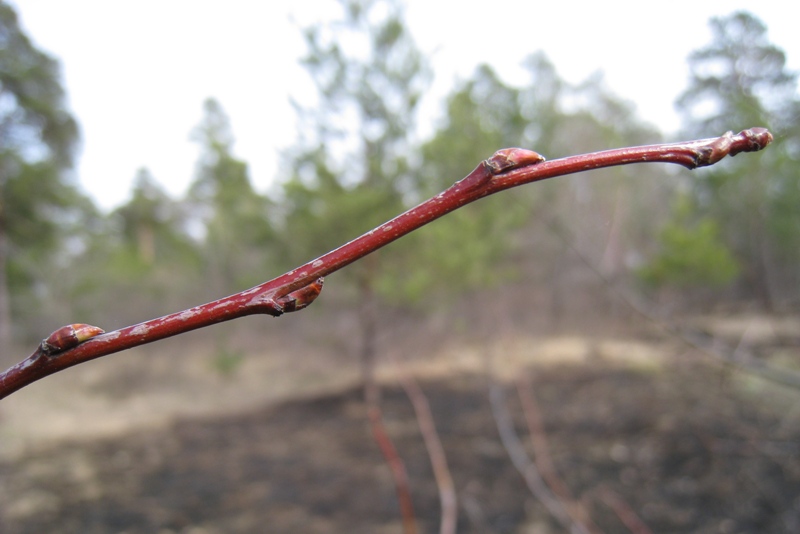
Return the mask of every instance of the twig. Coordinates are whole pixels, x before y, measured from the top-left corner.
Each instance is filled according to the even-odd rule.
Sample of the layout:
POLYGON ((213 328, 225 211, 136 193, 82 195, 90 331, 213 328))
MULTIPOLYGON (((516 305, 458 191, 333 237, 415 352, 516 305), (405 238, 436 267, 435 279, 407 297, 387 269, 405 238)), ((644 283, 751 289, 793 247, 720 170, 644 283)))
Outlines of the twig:
POLYGON ((417 530, 415 515, 411 498, 407 473, 404 464, 386 431, 382 421, 382 412, 377 402, 367 402, 368 417, 374 438, 380 449, 390 469, 394 481, 402 518, 404 534, 416 534, 417 530))
POLYGON ((599 498, 608 506, 613 510, 620 520, 628 529, 633 534, 653 534, 653 532, 624 500, 620 495, 615 492, 609 487, 603 485, 597 489, 599 498))
POLYGON ((500 385, 492 383, 489 390, 490 404, 502 443, 508 453, 513 464, 523 477, 528 487, 535 497, 544 505, 547 510, 567 531, 579 534, 590 534, 585 526, 572 520, 564 504, 554 496, 545 484, 535 464, 531 461, 517 435, 504 401, 504 394, 500 385))
MULTIPOLYGON (((389 468, 394 482, 405 534, 416 534, 417 528, 408 477, 405 465, 383 424, 383 414, 380 404, 380 388, 376 376, 376 357, 377 353, 376 342, 375 300, 369 275, 361 278, 361 300, 359 310, 359 319, 362 332, 360 354, 365 402, 369 421, 374 438, 389 468)), ((368 267, 373 267, 374 261, 374 255, 367 260, 368 267)))
POLYGON ((731 367, 737 370, 757 376, 776 384, 796 390, 800 390, 800 373, 787 369, 778 369, 758 359, 747 350, 734 350, 719 339, 713 338, 709 341, 700 332, 687 328, 680 328, 674 325, 665 323, 653 318, 652 320, 677 337, 685 344, 706 354, 716 359, 718 364, 731 367))
POLYGON ((44 377, 89 360, 243 316, 257 314, 276 316, 305 307, 317 296, 321 278, 338 270, 461 206, 506 189, 549 178, 598 168, 644 162, 676 163, 691 169, 714 164, 725 156, 762 149, 772 141, 772 136, 765 128, 753 128, 734 135, 730 131, 721 137, 688 142, 617 149, 547 161, 537 153, 522 149, 502 149, 480 164, 473 172, 443 192, 346 244, 272 280, 239 293, 200 306, 93 337, 75 346, 49 353, 40 347, 26 359, 0 374, 0 399, 44 377))
POLYGON ((427 449, 436 481, 440 498, 442 514, 440 526, 440 534, 455 534, 457 525, 457 499, 453 481, 448 466, 445 452, 438 435, 428 401, 424 393, 414 378, 401 370, 399 379, 402 386, 413 405, 420 430, 427 449))
POLYGON ((534 396, 531 391, 530 381, 526 378, 520 377, 516 382, 516 387, 531 438, 534 452, 534 459, 543 477, 554 494, 566 501, 575 501, 569 489, 558 474, 549 451, 549 445, 545 434, 543 422, 534 396))
POLYGON ((559 499, 574 522, 582 524, 586 530, 594 534, 602 533, 599 527, 593 523, 588 513, 578 500, 574 498, 571 492, 559 475, 551 455, 546 433, 539 408, 529 380, 527 376, 518 378, 516 385, 522 408, 528 427, 534 451, 534 461, 541 475, 554 495, 559 499))

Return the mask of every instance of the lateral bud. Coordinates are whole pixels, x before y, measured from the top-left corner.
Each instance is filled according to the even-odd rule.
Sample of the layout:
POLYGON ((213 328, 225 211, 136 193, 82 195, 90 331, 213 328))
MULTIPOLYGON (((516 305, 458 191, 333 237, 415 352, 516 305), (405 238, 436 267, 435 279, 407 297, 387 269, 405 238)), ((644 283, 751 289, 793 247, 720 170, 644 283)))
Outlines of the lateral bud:
POLYGON ((285 313, 302 310, 312 303, 320 295, 325 278, 321 277, 314 282, 288 294, 276 300, 285 313))
POLYGON ((470 191, 484 187, 496 176, 508 171, 520 168, 524 166, 532 165, 546 161, 543 156, 533 151, 519 148, 507 148, 496 151, 490 158, 482 161, 469 175, 455 183, 455 186, 465 191, 470 191))
POLYGON ((545 157, 535 151, 519 148, 507 148, 499 150, 491 157, 485 161, 494 176, 495 175, 525 166, 538 164, 545 161, 545 157))
POLYGON ((41 353, 50 356, 60 353, 75 347, 81 343, 99 335, 105 331, 93 325, 83 324, 70 324, 62 327, 53 332, 45 339, 41 343, 39 349, 41 353))

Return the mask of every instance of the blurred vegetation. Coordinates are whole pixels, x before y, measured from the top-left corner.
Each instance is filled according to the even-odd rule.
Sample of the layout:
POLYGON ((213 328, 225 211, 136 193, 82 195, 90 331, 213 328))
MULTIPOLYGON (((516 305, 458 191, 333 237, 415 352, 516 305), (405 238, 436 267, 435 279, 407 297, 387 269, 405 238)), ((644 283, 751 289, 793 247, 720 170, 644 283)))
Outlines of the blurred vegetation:
POLYGON ((731 249, 742 267, 737 286, 741 298, 758 298, 766 309, 773 309, 788 301, 797 303, 800 298, 800 162, 800 101, 797 94, 797 74, 787 70, 784 52, 769 41, 765 25, 753 16, 740 12, 724 18, 711 19, 712 42, 692 54, 688 60, 691 73, 689 86, 678 100, 678 109, 685 115, 685 135, 707 136, 709 132, 734 130, 745 125, 763 125, 772 131, 776 140, 759 158, 736 158, 699 175, 690 182, 697 210, 720 225, 723 243, 731 249))
POLYGON ((15 11, 4 2, 0 2, 0 349, 7 347, 11 340, 11 318, 28 319, 48 304, 47 281, 52 273, 45 266, 64 257, 66 239, 84 217, 94 215, 92 205, 79 195, 73 183, 64 176, 71 167, 78 138, 77 122, 65 109, 65 99, 57 61, 35 48, 20 28, 15 11))
POLYGON ((692 220, 697 210, 690 198, 683 196, 677 198, 672 220, 666 223, 659 236, 662 248, 661 252, 653 257, 648 265, 639 270, 639 274, 645 282, 655 286, 671 285, 689 288, 701 286, 719 287, 731 283, 740 272, 739 266, 729 249, 720 241, 720 227, 716 221, 707 216, 697 220, 692 220))
POLYGON ((236 159, 232 153, 233 138, 228 119, 220 104, 210 98, 204 105, 204 116, 201 122, 192 132, 192 137, 200 146, 201 152, 194 181, 191 185, 186 202, 186 214, 191 215, 194 227, 199 229, 196 238, 200 246, 203 263, 202 275, 211 291, 217 295, 261 282, 269 269, 270 251, 275 250, 276 238, 270 217, 272 203, 253 189, 246 162, 236 159))
MULTIPOLYGON (((316 25, 302 29, 308 53, 302 60, 317 90, 317 104, 310 108, 297 106, 302 122, 299 142, 285 156, 291 173, 284 187, 287 240, 284 256, 295 264, 309 259, 346 242, 400 213, 407 207, 404 198, 414 193, 409 158, 413 152, 410 141, 418 106, 429 79, 428 66, 402 21, 402 6, 397 1, 340 0, 341 18, 330 23, 316 25)), ((358 350, 366 383, 371 383, 377 348, 376 310, 380 296, 393 286, 395 274, 404 261, 396 262, 394 258, 408 258, 411 250, 407 241, 394 249, 393 261, 387 261, 390 253, 381 251, 357 263, 335 278, 351 288, 348 304, 357 312, 359 345, 358 350)))
POLYGON ((245 360, 245 353, 241 350, 234 350, 223 347, 218 347, 211 360, 211 366, 214 371, 224 378, 231 378, 238 371, 245 360))
MULTIPOLYGON (((400 3, 386 0, 340 0, 341 18, 301 30, 308 50, 303 62, 318 91, 315 105, 295 104, 301 123, 295 144, 285 153, 281 186, 268 195, 253 188, 246 163, 234 156, 234 136, 221 103, 209 99, 201 121, 190 134, 201 148, 193 183, 183 199, 170 198, 146 168, 137 173, 128 203, 103 215, 75 187, 69 172, 79 129, 65 107, 57 61, 34 49, 19 29, 13 9, 0 1, 0 226, 0 334, 8 331, 12 314, 18 338, 37 337, 66 322, 90 322, 111 329, 247 288, 338 246, 455 182, 500 147, 530 147, 550 158, 613 147, 658 142, 664 135, 638 118, 634 105, 612 94, 598 74, 575 86, 565 82, 542 53, 528 57, 529 83, 519 87, 508 85, 486 64, 455 85, 436 129, 428 139, 416 139, 417 109, 433 75, 405 25, 400 3)), ((766 309, 784 309, 800 303, 800 131, 800 111, 795 74, 786 69, 784 52, 769 42, 764 24, 744 12, 711 21, 714 40, 688 58, 692 78, 677 104, 686 121, 681 136, 706 137, 751 126, 767 126, 775 133, 776 143, 761 155, 740 157, 694 173, 661 166, 630 166, 564 178, 492 197, 453 213, 335 276, 326 286, 334 309, 353 309, 362 336, 362 356, 374 350, 376 308, 432 313, 444 306, 458 311, 470 294, 503 289, 544 299, 546 315, 559 318, 571 294, 606 291, 601 280, 590 284, 575 274, 581 259, 591 262, 607 279, 634 287, 643 278, 650 286, 690 293, 699 286, 711 291, 709 302, 760 302, 766 309)), ((238 367, 238 356, 221 347, 216 365, 223 374, 238 367)))

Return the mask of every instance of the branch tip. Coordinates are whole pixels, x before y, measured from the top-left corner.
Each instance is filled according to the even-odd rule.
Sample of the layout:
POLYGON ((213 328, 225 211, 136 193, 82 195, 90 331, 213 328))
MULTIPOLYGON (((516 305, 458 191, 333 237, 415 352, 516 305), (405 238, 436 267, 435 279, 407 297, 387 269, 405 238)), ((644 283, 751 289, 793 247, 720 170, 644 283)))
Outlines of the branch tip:
POLYGON ((714 165, 726 156, 734 156, 742 152, 755 152, 763 149, 773 141, 773 136, 766 128, 756 127, 741 131, 735 135, 730 131, 700 147, 696 154, 693 168, 714 165))
POLYGON ((762 150, 775 139, 768 129, 761 127, 755 127, 741 131, 737 136, 742 138, 737 146, 732 147, 730 155, 734 156, 741 152, 752 152, 762 150))

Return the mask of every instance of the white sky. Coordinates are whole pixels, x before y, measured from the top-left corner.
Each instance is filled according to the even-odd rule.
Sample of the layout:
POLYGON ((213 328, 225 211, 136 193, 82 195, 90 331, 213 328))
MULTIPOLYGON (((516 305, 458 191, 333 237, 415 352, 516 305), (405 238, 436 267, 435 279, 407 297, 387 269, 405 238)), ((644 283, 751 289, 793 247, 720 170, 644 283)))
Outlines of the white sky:
MULTIPOLYGON (((70 107, 82 129, 82 151, 76 169, 81 186, 106 210, 125 202, 136 170, 144 165, 173 196, 182 195, 192 178, 198 151, 188 134, 201 118, 203 100, 215 96, 231 118, 236 155, 248 162, 254 183, 263 192, 277 175, 280 149, 293 144, 296 119, 288 95, 305 98, 313 92, 312 82, 296 61, 305 52, 297 25, 290 22, 290 16, 304 24, 333 12, 333 0, 192 0, 153 0, 123 1, 93 0, 12 0, 24 30, 37 46, 61 60, 70 107)), ((441 118, 441 104, 456 80, 469 77, 480 62, 488 63, 509 83, 524 84, 528 81, 521 61, 534 51, 543 50, 564 79, 576 84, 599 69, 605 73, 607 85, 618 95, 635 102, 642 118, 669 132, 680 126, 672 104, 687 82, 686 56, 710 41, 707 19, 747 8, 768 26, 770 39, 787 53, 789 69, 800 70, 800 42, 796 26, 800 16, 800 2, 748 2, 736 0, 560 2, 524 0, 461 1, 407 0, 407 23, 420 48, 429 55, 436 77, 418 120, 422 131, 431 133, 441 118)))

